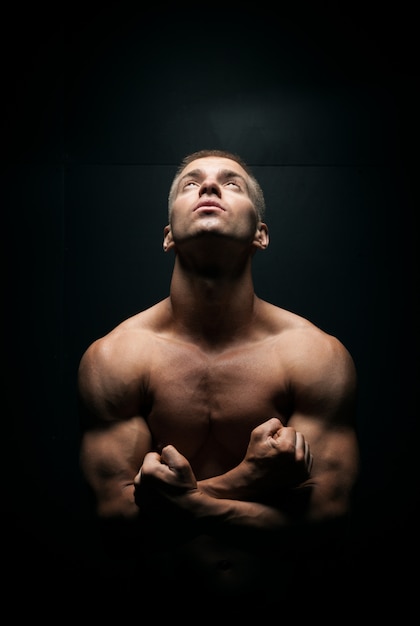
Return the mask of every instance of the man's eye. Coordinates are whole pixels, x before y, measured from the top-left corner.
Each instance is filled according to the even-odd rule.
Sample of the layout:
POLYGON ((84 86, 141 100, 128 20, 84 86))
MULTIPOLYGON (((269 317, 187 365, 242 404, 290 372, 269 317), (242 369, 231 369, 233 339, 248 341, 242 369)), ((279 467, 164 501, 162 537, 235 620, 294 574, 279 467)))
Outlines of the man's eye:
POLYGON ((185 182, 183 187, 184 189, 189 187, 197 185, 196 181, 188 181, 186 182, 185 182))
POLYGON ((238 188, 239 186, 239 184, 237 182, 233 181, 229 181, 225 184, 227 185, 231 185, 234 186, 238 188))

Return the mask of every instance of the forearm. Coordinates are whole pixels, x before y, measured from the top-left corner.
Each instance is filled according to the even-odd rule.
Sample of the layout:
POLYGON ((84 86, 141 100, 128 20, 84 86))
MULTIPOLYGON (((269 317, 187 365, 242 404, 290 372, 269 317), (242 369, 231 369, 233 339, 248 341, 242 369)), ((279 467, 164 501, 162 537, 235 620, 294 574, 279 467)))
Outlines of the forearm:
POLYGON ((242 462, 227 472, 210 478, 198 481, 197 485, 200 490, 210 496, 220 499, 228 499, 264 503, 282 500, 295 492, 304 481, 298 481, 294 476, 290 476, 287 471, 282 473, 267 471, 263 464, 245 459, 242 462))
MULTIPOLYGON (((353 484, 347 482, 345 478, 332 472, 327 472, 309 479, 296 487, 286 487, 272 485, 271 489, 257 489, 257 482, 247 481, 247 476, 240 465, 225 474, 198 482, 198 489, 212 500, 222 500, 230 503, 230 513, 237 513, 236 525, 253 525, 255 520, 256 525, 265 524, 270 527, 283 527, 292 523, 322 523, 344 518, 350 513, 353 490, 353 484)), ((210 510, 217 513, 217 507, 214 503, 210 510)), ((231 515, 231 524, 236 516, 231 515)))
POLYGON ((348 522, 348 511, 345 506, 331 511, 331 505, 324 500, 325 494, 317 490, 317 485, 310 485, 290 491, 288 496, 274 505, 223 498, 217 499, 202 493, 194 497, 193 503, 188 506, 195 519, 193 526, 198 534, 207 534, 222 537, 233 542, 245 542, 247 546, 252 542, 261 549, 265 549, 286 555, 292 550, 295 558, 298 553, 305 555, 331 550, 344 539, 348 522))
POLYGON ((288 527, 306 518, 309 514, 312 485, 307 485, 300 488, 289 488, 273 483, 269 487, 263 476, 259 474, 259 467, 244 460, 231 470, 223 474, 197 482, 197 486, 201 496, 194 504, 195 508, 194 515, 199 517, 201 523, 206 527, 212 528, 223 525, 236 529, 246 529, 270 531, 288 527))
POLYGON ((249 501, 258 500, 257 493, 255 472, 252 476, 252 469, 244 461, 226 473, 202 480, 198 481, 198 488, 204 493, 215 498, 222 499, 227 499, 249 501))
POLYGON ((179 503, 184 510, 188 510, 189 517, 201 532, 216 532, 220 529, 252 531, 256 533, 260 531, 269 532, 282 530, 309 521, 312 486, 308 486, 297 489, 279 493, 277 498, 267 502, 247 501, 230 498, 216 498, 198 490, 184 494, 179 503))

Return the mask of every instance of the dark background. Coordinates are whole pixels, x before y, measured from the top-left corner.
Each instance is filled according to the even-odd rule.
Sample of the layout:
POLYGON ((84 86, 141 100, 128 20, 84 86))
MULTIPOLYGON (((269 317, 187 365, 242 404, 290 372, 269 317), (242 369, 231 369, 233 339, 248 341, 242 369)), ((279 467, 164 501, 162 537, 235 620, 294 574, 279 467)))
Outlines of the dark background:
POLYGON ((415 526, 418 501, 417 419, 418 357, 417 252, 418 90, 416 17, 404 4, 378 10, 346 3, 295 4, 293 12, 278 4, 275 14, 266 7, 195 5, 171 8, 136 9, 122 2, 109 9, 67 6, 8 9, 2 17, 2 152, 4 365, 3 420, 5 429, 2 510, 4 551, 9 556, 4 567, 12 586, 41 585, 45 593, 55 593, 64 579, 72 579, 68 602, 108 567, 90 523, 87 498, 78 470, 79 428, 76 401, 76 369, 87 345, 128 316, 167 296, 173 259, 161 250, 168 189, 176 167, 184 155, 200 148, 220 148, 238 152, 253 168, 265 192, 271 244, 267 252, 256 254, 254 272, 257 295, 306 317, 342 340, 354 357, 361 381, 357 421, 363 463, 352 530, 352 560, 357 576, 350 586, 353 602, 363 588, 383 602, 383 588, 409 595, 410 579, 405 572, 419 552, 415 526), (369 591, 374 582, 381 591, 369 591))

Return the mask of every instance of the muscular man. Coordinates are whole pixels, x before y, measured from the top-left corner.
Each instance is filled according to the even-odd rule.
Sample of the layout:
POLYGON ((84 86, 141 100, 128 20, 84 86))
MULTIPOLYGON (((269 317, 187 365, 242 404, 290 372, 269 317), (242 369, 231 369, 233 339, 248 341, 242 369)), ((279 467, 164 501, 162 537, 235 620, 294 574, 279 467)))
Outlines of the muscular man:
POLYGON ((302 569, 322 557, 333 536, 329 531, 349 514, 360 461, 354 424, 357 382, 354 362, 342 343, 301 317, 260 299, 254 291, 251 267, 254 254, 267 248, 269 240, 263 192, 250 169, 237 155, 217 150, 204 150, 185 157, 176 173, 169 194, 169 224, 164 228, 163 249, 175 255, 169 297, 124 321, 89 347, 80 361, 79 384, 83 426, 80 465, 95 497, 97 517, 108 527, 116 545, 138 560, 138 570, 152 586, 167 581, 181 589, 206 590, 213 595, 246 594, 252 589, 277 590, 293 579, 293 568, 302 569))

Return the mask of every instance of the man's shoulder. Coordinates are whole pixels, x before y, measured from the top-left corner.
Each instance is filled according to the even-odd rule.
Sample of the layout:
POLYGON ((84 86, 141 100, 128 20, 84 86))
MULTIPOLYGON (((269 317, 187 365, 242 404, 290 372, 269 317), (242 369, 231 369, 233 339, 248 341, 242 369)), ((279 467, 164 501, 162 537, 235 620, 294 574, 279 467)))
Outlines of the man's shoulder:
POLYGON ((122 335, 128 333, 142 333, 155 332, 159 330, 160 326, 164 324, 165 317, 167 317, 168 307, 168 298, 156 303, 138 312, 123 320, 108 333, 103 339, 112 339, 117 335, 122 335))
POLYGON ((139 344, 145 344, 149 340, 157 333, 162 322, 165 308, 164 300, 153 305, 146 309, 142 310, 123 320, 108 332, 104 335, 94 340, 87 350, 85 354, 93 354, 97 357, 100 356, 105 359, 108 357, 113 358, 118 352, 122 351, 126 353, 139 344))
POLYGON ((349 351, 339 338, 322 329, 306 318, 290 311, 283 309, 275 308, 270 315, 274 319, 273 326, 272 340, 275 344, 282 366, 288 377, 290 384, 295 390, 308 395, 310 388, 327 396, 333 393, 338 397, 343 393, 352 393, 356 387, 357 375, 354 361, 349 351))
POLYGON ((300 314, 265 301, 261 301, 264 318, 272 328, 274 334, 297 333, 315 334, 328 336, 328 335, 307 318, 300 314))
POLYGON ((345 347, 337 337, 331 334, 326 330, 322 329, 309 319, 295 312, 264 302, 264 306, 266 311, 266 318, 269 323, 272 336, 280 341, 282 346, 290 346, 293 354, 297 354, 301 351, 320 351, 331 354, 334 353, 341 358, 346 351, 345 347))

